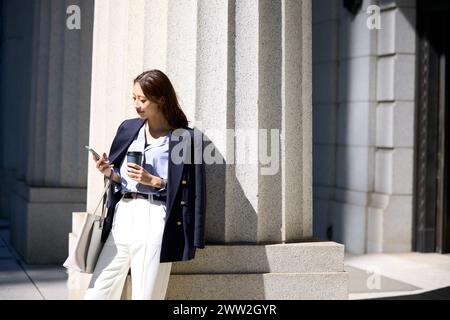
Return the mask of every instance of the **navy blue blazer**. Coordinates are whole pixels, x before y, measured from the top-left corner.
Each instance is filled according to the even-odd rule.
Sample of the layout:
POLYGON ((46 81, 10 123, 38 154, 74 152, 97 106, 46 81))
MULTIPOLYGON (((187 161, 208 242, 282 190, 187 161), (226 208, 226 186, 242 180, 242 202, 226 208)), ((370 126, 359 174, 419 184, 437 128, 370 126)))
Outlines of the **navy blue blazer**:
MULTIPOLYGON (((206 195, 205 184, 205 170, 202 156, 201 163, 194 163, 194 152, 203 152, 203 136, 199 134, 200 139, 194 145, 194 129, 188 128, 181 130, 174 130, 169 143, 169 158, 167 184, 167 198, 166 202, 167 216, 162 242, 160 262, 170 262, 194 259, 196 248, 204 248, 206 195), (187 150, 186 154, 180 153, 184 158, 180 163, 174 163, 170 156, 174 147, 179 144, 184 144, 177 147, 177 151, 182 150, 187 150), (174 139, 174 135, 178 140, 174 139)), ((138 118, 123 121, 119 127, 112 143, 108 158, 115 167, 119 168, 126 154, 128 148, 137 135, 146 120, 138 118)), ((115 207, 121 197, 121 191, 114 192, 113 185, 110 186, 106 203, 107 213, 102 232, 102 241, 105 242, 111 230, 115 207)), ((196 153, 201 155, 204 153, 196 153)))

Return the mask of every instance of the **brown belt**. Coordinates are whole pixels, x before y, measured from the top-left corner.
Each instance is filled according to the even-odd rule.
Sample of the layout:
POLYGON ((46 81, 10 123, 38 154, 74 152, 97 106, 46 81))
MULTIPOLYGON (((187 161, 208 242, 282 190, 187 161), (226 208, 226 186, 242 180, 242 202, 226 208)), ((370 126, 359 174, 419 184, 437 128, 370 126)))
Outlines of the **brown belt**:
POLYGON ((149 197, 152 197, 153 200, 164 201, 164 202, 166 201, 166 197, 165 195, 147 194, 132 192, 128 192, 123 194, 123 198, 128 199, 149 199, 149 197))

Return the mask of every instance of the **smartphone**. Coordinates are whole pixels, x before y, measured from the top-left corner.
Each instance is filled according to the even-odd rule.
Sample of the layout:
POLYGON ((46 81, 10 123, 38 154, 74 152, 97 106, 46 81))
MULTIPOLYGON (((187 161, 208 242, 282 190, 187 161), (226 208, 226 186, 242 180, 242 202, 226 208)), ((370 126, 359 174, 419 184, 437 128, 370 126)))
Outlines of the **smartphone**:
POLYGON ((100 158, 100 155, 94 150, 89 146, 85 146, 85 148, 89 150, 96 158, 97 162, 100 158))

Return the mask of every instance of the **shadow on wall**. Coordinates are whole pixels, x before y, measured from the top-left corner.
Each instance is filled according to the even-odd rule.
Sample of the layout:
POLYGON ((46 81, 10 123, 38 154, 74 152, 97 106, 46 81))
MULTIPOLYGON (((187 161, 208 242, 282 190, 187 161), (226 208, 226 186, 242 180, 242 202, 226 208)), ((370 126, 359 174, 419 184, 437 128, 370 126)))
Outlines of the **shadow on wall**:
MULTIPOLYGON (((233 244, 244 245, 246 244, 251 245, 256 243, 252 240, 257 238, 258 217, 253 207, 249 201, 236 176, 234 164, 227 164, 225 159, 218 149, 207 135, 202 132, 204 136, 204 150, 213 150, 212 157, 218 163, 210 164, 205 164, 207 198, 206 203, 206 222, 205 230, 206 246, 211 245, 233 244), (239 239, 239 241, 230 241, 230 236, 239 239), (233 199, 227 197, 231 192, 233 199), (239 202, 234 200, 239 198, 239 202)), ((185 272, 178 273, 173 271, 168 290, 168 296, 177 297, 178 285, 182 286, 182 293, 190 292, 190 287, 194 288, 195 284, 177 277, 185 272), (176 278, 181 282, 177 284, 176 278)), ((224 250, 219 258, 215 254, 203 249, 207 251, 200 250, 203 255, 207 252, 205 263, 208 263, 208 259, 213 259, 209 262, 216 263, 218 258, 224 261, 237 261, 242 258, 236 255, 236 251, 230 250, 224 250)), ((265 247, 260 247, 258 254, 258 266, 265 270, 270 270, 269 264, 265 247)), ((255 287, 251 288, 251 292, 259 292, 261 300, 265 298, 265 292, 264 277, 255 277, 255 287)), ((234 106, 230 106, 226 112, 234 112, 234 106)), ((187 264, 186 262, 181 262, 181 271, 187 264)), ((198 259, 187 263, 194 264, 198 263, 198 259)), ((193 268, 194 274, 199 269, 193 268)), ((207 273, 212 273, 209 269, 207 273)))
MULTIPOLYGON (((204 144, 204 149, 214 149, 214 159, 219 159, 223 164, 217 163, 205 165, 206 181, 207 197, 206 238, 209 243, 222 244, 227 240, 227 231, 230 227, 230 223, 227 219, 232 221, 231 223, 236 225, 236 230, 245 225, 257 226, 257 216, 254 209, 248 200, 238 181, 234 170, 235 166, 227 164, 224 158, 212 141, 207 138, 204 144), (227 190, 227 186, 234 186, 233 191, 235 199, 241 199, 240 203, 231 202, 225 195, 231 191, 227 190), (209 195, 214 195, 215 199, 211 199, 209 195), (227 175, 227 167, 229 171, 227 175)), ((256 239, 257 231, 256 227, 247 231, 246 236, 249 239, 256 239)))

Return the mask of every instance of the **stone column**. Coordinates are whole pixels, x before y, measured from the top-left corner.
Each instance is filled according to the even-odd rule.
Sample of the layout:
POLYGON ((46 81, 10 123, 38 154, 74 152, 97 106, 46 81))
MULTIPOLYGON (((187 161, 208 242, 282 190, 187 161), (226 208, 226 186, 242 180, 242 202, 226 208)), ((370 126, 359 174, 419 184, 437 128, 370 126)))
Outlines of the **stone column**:
POLYGON ((265 243, 271 242, 294 241, 312 236, 311 223, 311 180, 311 146, 307 141, 311 140, 310 107, 303 107, 310 97, 311 83, 302 80, 303 72, 310 77, 310 55, 302 41, 311 41, 303 35, 310 33, 310 20, 297 20, 301 13, 300 2, 287 2, 283 7, 276 3, 252 1, 211 1, 185 2, 171 1, 169 7, 168 70, 184 102, 183 106, 213 143, 225 165, 215 164, 207 167, 209 186, 214 191, 208 200, 209 212, 217 213, 208 217, 207 238, 213 241, 265 243), (258 129, 267 130, 268 145, 279 140, 279 134, 272 140, 270 129, 281 134, 282 143, 279 149, 267 152, 277 155, 278 165, 273 164, 276 173, 272 175, 261 175, 263 159, 256 158, 258 163, 242 164, 251 151, 246 141, 257 141, 258 129), (236 137, 226 135, 227 128, 232 132, 236 137), (274 186, 278 186, 280 192, 273 192, 274 186), (281 212, 277 216, 272 212, 281 212), (189 15, 181 14, 190 11, 189 15))
MULTIPOLYGON (((174 264, 167 294, 167 299, 341 299, 347 297, 347 277, 343 270, 344 246, 331 242, 308 242, 312 237, 311 178, 311 0, 273 2, 269 0, 200 0, 192 1, 170 0, 161 8, 156 7, 154 1, 147 1, 141 13, 146 17, 160 8, 159 17, 166 16, 165 24, 152 23, 153 27, 141 32, 166 35, 166 53, 165 70, 172 81, 191 124, 203 131, 208 140, 205 149, 216 148, 216 158, 223 162, 206 165, 208 190, 206 228, 207 249, 197 251, 196 260, 174 264), (269 150, 258 154, 258 132, 267 130, 269 150), (265 163, 266 155, 279 155, 278 166, 272 162, 273 173, 265 163), (244 162, 247 153, 255 162, 244 162)), ((130 8, 143 2, 120 1, 122 8, 114 16, 108 17, 105 8, 95 22, 93 80, 99 65, 108 63, 103 60, 96 65, 99 52, 113 52, 119 56, 122 46, 128 45, 129 38, 120 38, 122 34, 133 34, 136 38, 126 57, 121 57, 117 65, 109 62, 113 70, 123 69, 121 75, 141 72, 128 66, 129 59, 145 68, 156 68, 157 64, 149 64, 140 51, 145 46, 152 48, 156 44, 148 43, 154 36, 142 36, 128 20, 132 17, 130 8), (100 34, 110 36, 110 40, 100 40, 100 34)), ((94 86, 105 80, 105 75, 98 74, 99 78, 93 84, 92 111, 112 106, 96 99, 101 95, 94 86)), ((130 95, 131 85, 125 81, 115 94, 130 95)), ((101 128, 107 123, 105 117, 92 121, 95 115, 91 112, 91 129, 94 122, 101 128)), ((110 136, 102 142, 109 144, 117 126, 107 129, 110 136)), ((110 7, 111 2, 97 1, 96 6, 104 5, 110 7)), ((124 112, 116 111, 114 118, 119 114, 123 119, 124 112)), ((134 23, 139 24, 140 18, 134 17, 134 23)))
POLYGON ((207 249, 198 251, 196 260, 174 264, 167 294, 167 299, 330 299, 347 297, 347 277, 343 270, 343 246, 332 242, 306 242, 312 238, 311 93, 311 1, 288 1, 276 2, 263 0, 201 1, 193 2, 169 1, 169 14, 168 69, 181 97, 186 97, 183 106, 216 148, 224 164, 207 165, 208 206, 207 211, 207 249), (258 152, 258 131, 267 131, 269 151, 258 152), (272 171, 265 163, 265 154, 270 155, 279 154, 279 166, 272 163, 272 171), (192 12, 180 19, 181 12, 192 12), (247 156, 256 162, 244 161, 247 156), (233 134, 224 134, 228 128, 233 134))
POLYGON ((66 1, 54 0, 40 0, 33 3, 33 39, 31 53, 31 69, 29 73, 31 88, 28 113, 22 120, 28 123, 28 136, 22 142, 26 147, 26 151, 23 155, 23 165, 19 166, 19 178, 16 184, 12 205, 14 211, 11 216, 11 241, 28 263, 62 263, 67 256, 67 234, 70 230, 72 221, 71 212, 85 210, 86 164, 87 155, 84 146, 88 142, 89 110, 87 99, 90 93, 93 0, 66 1), (70 30, 66 27, 67 7, 74 4, 81 8, 81 29, 70 30))

